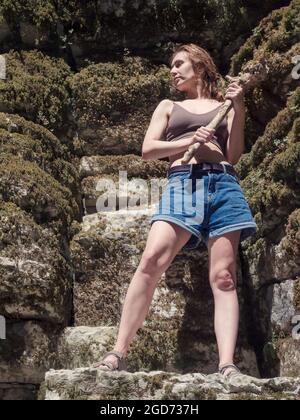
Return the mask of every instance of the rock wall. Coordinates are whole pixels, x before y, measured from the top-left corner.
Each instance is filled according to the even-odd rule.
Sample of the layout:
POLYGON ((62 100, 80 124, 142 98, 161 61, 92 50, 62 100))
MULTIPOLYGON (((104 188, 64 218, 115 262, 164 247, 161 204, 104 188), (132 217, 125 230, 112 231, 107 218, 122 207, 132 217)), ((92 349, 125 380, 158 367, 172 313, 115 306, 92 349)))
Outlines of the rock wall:
MULTIPOLYGON (((51 1, 27 3, 7 0, 0 4, 0 48, 6 63, 6 80, 0 80, 0 314, 6 318, 7 340, 0 340, 0 399, 34 399, 47 371, 65 369, 70 371, 49 372, 39 394, 39 399, 74 398, 127 397, 127 393, 111 395, 111 382, 94 377, 95 372, 81 370, 97 360, 113 345, 127 288, 143 253, 154 207, 149 206, 153 178, 164 188, 168 160, 146 161, 141 160, 141 146, 152 113, 160 99, 182 100, 183 96, 170 90, 167 58, 177 42, 195 42, 209 50, 222 73, 237 74, 249 60, 265 57, 270 68, 268 80, 247 94, 246 151, 236 166, 242 186, 259 228, 257 233, 239 247, 237 270, 241 308, 241 321, 236 360, 244 372, 257 377, 300 376, 300 342, 292 333, 294 316, 300 313, 299 282, 300 251, 299 232, 299 130, 300 86, 294 59, 300 52, 299 26, 300 0, 260 3, 231 1, 221 6, 215 1, 118 2, 117 7, 108 1, 91 2, 71 1, 59 8, 51 1), (119 171, 126 171, 128 192, 116 189, 117 202, 111 201, 119 181, 119 171), (100 210, 99 196, 105 192, 109 211, 100 210), (83 381, 85 391, 77 393, 77 381, 83 381), (131 212, 123 212, 127 204, 131 212)), ((147 318, 132 344, 128 359, 129 371, 146 371, 137 387, 138 392, 153 370, 163 370, 163 376, 155 376, 155 399, 163 395, 209 399, 289 399, 296 399, 299 392, 298 380, 276 379, 272 382, 254 382, 225 387, 215 378, 204 379, 194 373, 213 374, 217 366, 217 352, 213 328, 213 302, 208 283, 207 252, 203 243, 197 250, 179 253, 161 279, 147 318), (203 391, 196 393, 200 383, 203 391)), ((152 204, 159 202, 159 192, 153 188, 152 204)), ((135 379, 129 375, 126 379, 131 387, 135 379)))

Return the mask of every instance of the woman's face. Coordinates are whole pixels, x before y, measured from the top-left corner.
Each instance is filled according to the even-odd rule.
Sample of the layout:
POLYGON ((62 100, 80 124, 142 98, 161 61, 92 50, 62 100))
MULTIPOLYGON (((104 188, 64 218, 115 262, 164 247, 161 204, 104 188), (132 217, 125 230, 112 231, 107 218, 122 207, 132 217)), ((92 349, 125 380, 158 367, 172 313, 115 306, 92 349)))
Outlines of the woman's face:
POLYGON ((175 55, 171 64, 170 74, 171 76, 173 86, 178 90, 183 92, 195 87, 195 84, 197 81, 196 75, 194 71, 192 63, 189 58, 187 53, 185 51, 181 51, 175 55))

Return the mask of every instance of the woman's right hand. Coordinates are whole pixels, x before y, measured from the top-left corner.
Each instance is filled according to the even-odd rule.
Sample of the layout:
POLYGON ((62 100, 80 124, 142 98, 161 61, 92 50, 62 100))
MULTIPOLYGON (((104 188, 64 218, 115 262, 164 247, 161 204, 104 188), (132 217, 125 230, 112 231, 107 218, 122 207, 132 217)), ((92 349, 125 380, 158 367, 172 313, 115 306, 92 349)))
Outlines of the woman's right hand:
POLYGON ((211 129, 201 126, 196 132, 193 137, 192 140, 192 144, 198 143, 203 144, 204 144, 210 141, 213 137, 216 130, 215 129, 211 129))

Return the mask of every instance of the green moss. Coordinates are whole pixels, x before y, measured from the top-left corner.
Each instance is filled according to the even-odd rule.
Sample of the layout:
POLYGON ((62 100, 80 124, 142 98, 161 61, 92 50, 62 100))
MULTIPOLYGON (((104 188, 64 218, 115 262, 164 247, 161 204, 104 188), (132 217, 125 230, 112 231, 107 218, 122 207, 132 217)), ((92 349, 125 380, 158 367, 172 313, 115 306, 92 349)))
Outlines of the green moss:
POLYGON ((293 92, 288 100, 287 107, 279 112, 275 118, 271 120, 266 128, 265 133, 256 142, 252 149, 251 154, 254 166, 258 166, 268 154, 280 151, 280 147, 286 143, 289 137, 293 137, 292 131, 297 127, 294 124, 295 119, 299 118, 300 108, 298 108, 300 101, 300 87, 293 92))
POLYGON ((144 136, 146 126, 158 102, 169 95, 169 70, 165 65, 159 70, 151 64, 149 60, 138 57, 125 57, 123 62, 117 63, 100 63, 89 66, 74 76, 71 81, 71 85, 73 93, 72 106, 73 119, 76 123, 80 138, 74 141, 74 146, 78 154, 124 154, 125 149, 128 153, 141 153, 141 140, 144 136))
MULTIPOLYGON (((89 66, 73 77, 71 84, 73 92, 74 110, 74 119, 78 122, 79 126, 94 125, 99 123, 102 116, 110 123, 116 123, 125 119, 132 113, 140 110, 149 108, 150 103, 149 90, 151 90, 151 102, 154 103, 165 96, 163 90, 164 82, 161 75, 157 77, 155 68, 151 66, 149 61, 136 57, 135 58, 127 57, 122 64, 112 63, 101 63, 89 66)), ((165 80, 167 77, 167 68, 165 74, 165 80)))
MULTIPOLYGON (((281 222, 286 222, 288 216, 297 206, 299 200, 298 187, 299 171, 298 167, 299 155, 299 144, 294 142, 299 136, 297 132, 297 124, 295 124, 299 114, 298 104, 300 99, 300 90, 298 87, 289 97, 286 108, 278 113, 278 114, 268 125, 265 132, 257 141, 248 155, 245 164, 242 159, 240 166, 240 172, 246 177, 242 180, 241 184, 245 192, 246 197, 254 215, 260 213, 260 217, 263 226, 265 220, 268 220, 269 230, 281 222), (272 219, 274 220, 273 224, 269 224, 272 219)), ((261 233, 266 234, 264 226, 261 233)))
MULTIPOLYGON (((73 164, 57 157, 63 154, 63 149, 55 137, 53 136, 56 141, 49 144, 48 140, 52 141, 51 132, 46 139, 43 135, 32 137, 30 135, 34 135, 34 131, 24 129, 23 131, 19 126, 15 128, 28 134, 23 134, 16 132, 10 132, 0 127, 0 157, 8 160, 10 155, 14 156, 18 156, 26 161, 32 162, 38 165, 43 170, 52 176, 63 185, 70 189, 75 196, 78 193, 79 187, 79 174, 73 164), (58 149, 54 149, 56 145, 58 149)), ((18 121, 21 123, 27 123, 25 121, 18 121)), ((38 131, 38 126, 36 126, 36 131, 38 131)))
MULTIPOLYGON (((53 134, 46 128, 42 126, 29 121, 22 117, 18 115, 11 114, 7 114, 0 112, 0 128, 12 134, 10 137, 7 133, 8 139, 15 139, 14 135, 17 133, 24 136, 23 138, 29 138, 38 142, 43 152, 48 154, 46 155, 53 158, 58 158, 69 157, 69 153, 66 147, 62 145, 58 138, 53 134)), ((5 144, 2 142, 2 146, 5 144)))
POLYGON ((290 395, 282 392, 263 392, 263 393, 259 395, 243 393, 237 394, 231 394, 231 400, 257 400, 255 401, 264 400, 296 400, 299 398, 298 397, 294 395, 290 395))
POLYGON ((283 248, 287 254, 291 259, 295 260, 299 258, 300 252, 300 210, 296 208, 290 215, 287 222, 286 229, 286 235, 284 239, 282 244, 283 248))
POLYGON ((285 151, 275 156, 269 168, 270 174, 275 181, 282 180, 289 181, 294 184, 299 184, 300 180, 300 172, 299 168, 300 156, 300 143, 292 144, 287 147, 285 151))
POLYGON ((300 276, 298 276, 297 280, 294 280, 293 291, 294 296, 293 299, 293 304, 295 308, 295 309, 298 313, 300 310, 300 276))
POLYGON ((297 111, 288 104, 286 110, 282 111, 288 98, 298 86, 297 80, 291 78, 292 65, 292 58, 296 56, 299 50, 297 25, 299 20, 299 2, 296 0, 291 2, 289 6, 274 11, 264 18, 254 30, 252 35, 232 58, 230 73, 235 74, 243 70, 250 60, 256 61, 263 57, 267 62, 269 69, 269 73, 266 80, 246 95, 247 114, 246 123, 246 147, 248 152, 253 144, 252 155, 253 165, 256 166, 260 163, 267 152, 274 153, 273 140, 283 140, 284 134, 289 131, 294 120, 297 116, 297 111), (264 134, 264 128, 268 124, 267 129, 264 134))
MULTIPOLYGON (((258 26, 252 30, 252 35, 233 58, 231 64, 231 70, 235 73, 241 70, 243 64, 253 58, 259 50, 264 52, 266 54, 279 51, 281 52, 285 52, 294 45, 298 40, 299 16, 300 8, 298 0, 295 0, 290 2, 289 6, 274 10, 267 16, 261 20, 258 26)), ((270 55, 269 59, 273 59, 270 55)))
POLYGON ((53 220, 62 220, 66 227, 70 225, 77 216, 79 211, 76 203, 68 189, 62 186, 53 178, 42 170, 34 163, 29 162, 15 156, 9 155, 0 155, 0 195, 4 201, 12 201, 26 211, 31 213, 37 222, 45 222, 53 220))
POLYGON ((4 55, 6 60, 7 77, 7 81, 0 81, 0 94, 1 110, 10 113, 18 114, 32 121, 51 129, 59 130, 65 124, 68 107, 70 106, 70 94, 68 78, 71 74, 70 67, 61 59, 48 57, 39 51, 35 50, 22 52, 12 51, 4 55))
POLYGON ((71 258, 76 277, 74 288, 74 305, 76 324, 81 325, 109 326, 118 324, 121 310, 120 297, 120 290, 124 280, 120 275, 120 270, 122 263, 124 266, 124 257, 122 247, 118 242, 110 239, 103 236, 103 229, 105 229, 105 223, 99 222, 96 228, 88 232, 82 232, 74 237, 70 244, 71 258), (93 294, 89 293, 93 289, 93 294))
POLYGON ((141 157, 131 154, 127 154, 122 156, 113 156, 109 155, 105 156, 93 156, 92 165, 96 170, 85 169, 83 168, 81 172, 81 177, 108 175, 112 176, 112 179, 118 179, 119 175, 119 171, 127 171, 127 179, 138 178, 146 179, 157 178, 164 178, 169 167, 169 163, 164 161, 158 161, 150 160, 144 161, 141 157))

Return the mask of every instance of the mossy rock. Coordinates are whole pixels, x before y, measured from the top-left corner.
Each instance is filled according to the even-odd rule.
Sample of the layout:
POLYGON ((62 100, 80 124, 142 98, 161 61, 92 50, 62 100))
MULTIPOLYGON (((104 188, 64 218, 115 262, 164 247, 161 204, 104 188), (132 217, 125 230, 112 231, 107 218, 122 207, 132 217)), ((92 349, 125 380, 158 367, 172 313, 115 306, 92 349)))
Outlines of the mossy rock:
POLYGON ((263 135, 259 137, 252 149, 246 158, 242 158, 237 169, 244 177, 241 183, 250 206, 254 214, 260 213, 262 218, 265 231, 277 224, 284 223, 287 219, 288 215, 298 206, 300 201, 299 190, 299 144, 295 141, 299 137, 298 126, 297 122, 299 118, 300 106, 300 88, 297 88, 289 97, 286 108, 280 111, 276 117, 270 121, 263 135))
POLYGON ((5 54, 7 79, 0 81, 0 111, 11 113, 18 114, 36 123, 53 130, 60 130, 65 124, 69 106, 70 106, 70 88, 68 78, 71 74, 70 68, 62 59, 50 57, 37 50, 29 51, 15 51, 13 50, 5 54))
POLYGON ((9 384, 33 384, 38 385, 44 380, 45 372, 50 369, 61 368, 57 356, 57 352, 58 340, 62 331, 62 325, 34 320, 22 321, 7 320, 7 338, 1 342, 0 353, 0 362, 1 378, 2 382, 9 384))
POLYGON ((76 145, 79 153, 94 154, 112 153, 121 154, 135 152, 141 154, 141 147, 145 132, 145 127, 157 103, 169 94, 169 76, 167 67, 156 68, 148 60, 137 57, 125 57, 122 63, 99 63, 87 67, 73 77, 71 83, 73 95, 73 119, 78 131, 78 139, 76 145))
POLYGON ((248 118, 246 123, 247 141, 247 147, 255 142, 258 135, 263 134, 265 124, 277 115, 278 112, 283 108, 288 97, 291 91, 295 90, 299 84, 298 80, 292 78, 292 72, 294 65, 292 59, 298 54, 299 48, 299 27, 300 5, 298 0, 294 0, 287 6, 273 11, 260 22, 244 45, 240 49, 232 58, 230 73, 236 74, 243 69, 244 65, 250 60, 258 60, 262 57, 266 59, 269 69, 269 73, 267 78, 260 86, 253 89, 251 93, 247 95, 246 101, 248 110, 248 118))
MULTIPOLYGON (((289 216, 286 228, 286 236, 283 242, 283 247, 288 254, 291 259, 294 259, 295 262, 300 260, 300 209, 296 209, 289 216)), ((300 295, 297 299, 298 303, 295 307, 300 307, 300 295)))
POLYGON ((52 177, 41 169, 34 163, 26 161, 16 156, 10 155, 0 155, 0 197, 5 201, 9 201, 13 202, 32 215, 37 223, 47 223, 53 221, 60 221, 67 231, 73 220, 79 217, 79 211, 78 206, 71 194, 70 190, 63 186, 52 177))
POLYGON ((109 156, 99 156, 83 157, 80 164, 80 178, 82 179, 89 176, 112 175, 111 176, 119 177, 119 171, 127 171, 127 179, 138 178, 145 179, 158 178, 162 178, 166 176, 166 173, 169 167, 169 163, 161 160, 144 160, 140 157, 132 154, 120 156, 107 155, 109 156))
POLYGON ((0 154, 3 159, 6 156, 18 156, 26 161, 32 162, 38 165, 43 170, 49 174, 64 186, 70 189, 74 195, 77 195, 80 188, 79 183, 79 175, 77 170, 73 164, 61 158, 55 158, 60 153, 55 153, 52 149, 38 139, 32 138, 30 134, 20 134, 16 132, 10 132, 4 129, 0 128, 0 154))
POLYGON ((64 324, 70 321, 71 315, 71 293, 72 279, 70 273, 71 268, 69 263, 60 252, 58 239, 50 230, 35 223, 31 217, 14 204, 0 201, 0 275, 1 279, 0 290, 0 313, 7 318, 22 319, 35 319, 64 324))
MULTIPOLYGON (((37 141, 41 149, 42 153, 46 154, 48 160, 52 160, 60 158, 68 158, 68 161, 71 156, 69 151, 67 147, 63 144, 60 141, 51 131, 44 127, 15 114, 8 114, 0 112, 0 129, 9 133, 10 134, 19 134, 25 136, 21 138, 29 138, 33 140, 37 141)), ((6 145, 2 141, 1 145, 1 149, 6 145)))
POLYGON ((119 50, 124 47, 143 48, 148 48, 155 58, 165 55, 165 50, 169 48, 170 33, 176 38, 180 32, 185 32, 190 36, 199 38, 199 28, 201 28, 200 38, 198 42, 207 44, 209 48, 214 49, 218 61, 222 64, 223 60, 224 48, 229 53, 246 39, 250 31, 270 10, 288 4, 288 0, 269 0, 262 3, 257 1, 242 6, 238 0, 233 0, 221 3, 215 0, 200 0, 188 7, 185 0, 168 0, 161 2, 145 1, 141 0, 112 2, 108 0, 98 2, 96 8, 93 3, 83 3, 79 0, 73 0, 61 3, 54 3, 50 0, 25 3, 20 0, 2 0, 0 7, 0 12, 9 24, 12 32, 11 37, 5 40, 5 45, 13 45, 18 42, 31 47, 35 44, 47 49, 59 47, 66 51, 71 45, 83 55, 88 50, 90 55, 98 55, 110 49, 119 50), (25 27, 30 28, 31 36, 26 35, 25 27), (58 32, 57 21, 61 27, 58 32))
POLYGON ((90 324, 110 326, 117 325, 119 318, 121 309, 120 304, 121 281, 119 272, 122 262, 122 251, 116 241, 112 241, 101 236, 101 223, 99 223, 97 232, 89 232, 88 236, 82 232, 74 236, 70 244, 71 259, 75 274, 75 281, 73 294, 74 304, 74 314, 77 325, 86 325, 89 319, 90 324), (100 320, 96 314, 101 314, 100 320))

